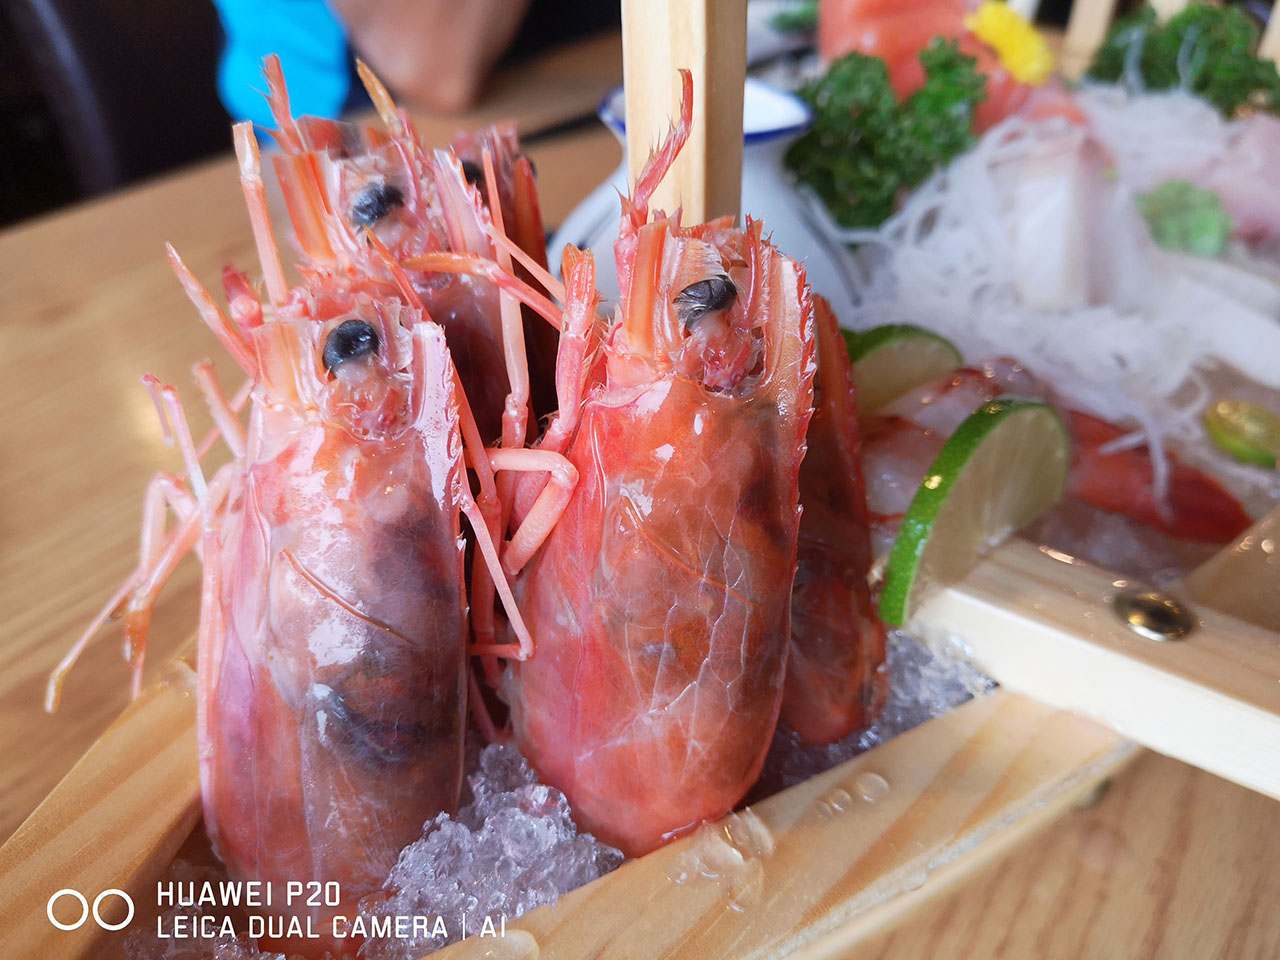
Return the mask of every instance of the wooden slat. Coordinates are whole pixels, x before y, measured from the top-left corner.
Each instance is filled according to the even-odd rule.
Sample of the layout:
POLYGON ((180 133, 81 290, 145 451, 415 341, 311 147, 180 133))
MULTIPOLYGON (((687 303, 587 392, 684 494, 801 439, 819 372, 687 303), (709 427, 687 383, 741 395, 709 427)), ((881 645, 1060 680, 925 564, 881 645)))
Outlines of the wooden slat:
POLYGON ((1080 76, 1086 69, 1105 38, 1117 6, 1117 0, 1073 0, 1062 51, 1062 69, 1064 74, 1073 78, 1080 76))
POLYGON ((966 643, 976 663, 1005 686, 1059 707, 1080 711, 1112 726, 1153 749, 1272 796, 1280 795, 1280 647, 1276 634, 1198 604, 1199 627, 1183 642, 1157 643, 1134 634, 1116 619, 1108 600, 1117 590, 1113 575, 1081 563, 1063 563, 1049 552, 1017 539, 998 548, 959 585, 945 588, 925 602, 913 626, 918 630, 958 636, 966 643))
POLYGON ((913 911, 907 920, 842 954, 840 960, 1258 960, 1280 958, 1280 913, 1269 907, 1280 900, 1280 803, 1163 756, 1145 752, 1112 783, 1097 805, 1070 812, 1011 854, 968 876, 963 887, 913 911))
POLYGON ((1258 51, 1259 58, 1280 62, 1280 13, 1274 6, 1262 36, 1258 51))
MULTIPOLYGON (((154 884, 200 817, 195 727, 195 673, 188 661, 178 659, 168 666, 162 680, 150 688, 120 716, 0 849, 0 925, 6 945, 4 957, 40 959, 96 955, 95 943, 101 932, 92 918, 74 932, 56 929, 46 917, 49 896, 66 887, 80 891, 91 903, 102 890, 122 888, 141 904, 154 899, 154 884)), ((56 904, 55 916, 66 924, 78 919, 78 903, 65 897, 56 904)), ((123 909, 122 903, 114 897, 102 905, 123 909)), ((120 922, 125 916, 107 916, 108 922, 120 922)))
POLYGON ((1166 20, 1187 7, 1191 0, 1148 0, 1149 4, 1157 13, 1158 17, 1162 20, 1166 20))
POLYGON ((1238 542, 1226 548, 1187 577, 1183 585, 1191 595, 1203 602, 1257 626, 1280 633, 1280 506, 1254 524, 1238 542))
POLYGON ((743 90, 746 62, 746 0, 624 0, 623 29, 628 164, 632 186, 650 151, 667 132, 671 117, 677 115, 680 94, 679 69, 691 69, 694 83, 693 124, 690 140, 656 194, 652 206, 670 211, 681 205, 686 223, 698 223, 719 215, 740 213, 743 90))
POLYGON ((498 955, 510 958, 548 956, 678 960, 783 956, 804 948, 809 958, 842 956, 847 936, 861 937, 1003 848, 998 840, 1015 823, 1021 831, 1047 822, 1132 755, 1132 747, 1117 734, 1081 717, 1052 709, 1004 691, 975 701, 699 833, 673 843, 508 925, 506 941, 472 939, 433 956, 447 960, 498 955), (724 837, 756 836, 756 841, 729 846, 724 837), (834 816, 824 814, 823 802, 847 808, 834 816), (697 875, 699 862, 718 878, 697 875), (881 795, 876 777, 888 783, 881 795))

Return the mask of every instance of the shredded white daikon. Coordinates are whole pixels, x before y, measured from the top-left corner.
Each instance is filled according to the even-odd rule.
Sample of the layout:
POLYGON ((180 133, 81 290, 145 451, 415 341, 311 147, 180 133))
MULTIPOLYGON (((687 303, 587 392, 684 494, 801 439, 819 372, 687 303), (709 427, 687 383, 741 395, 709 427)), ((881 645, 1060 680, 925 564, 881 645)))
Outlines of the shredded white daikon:
MULTIPOLYGON (((936 330, 956 343, 966 357, 1013 356, 1054 389, 1060 402, 1115 422, 1136 423, 1127 445, 1147 444, 1152 452, 1157 492, 1163 496, 1168 482, 1167 446, 1191 453, 1204 444, 1200 416, 1209 397, 1203 373, 1225 363, 1273 389, 1280 386, 1280 286, 1266 273, 1217 260, 1209 270, 1189 267, 1185 258, 1157 248, 1133 201, 1133 194, 1161 181, 1173 150, 1182 153, 1182 168, 1212 166, 1229 147, 1233 129, 1210 106, 1186 94, 1126 96, 1118 90, 1082 94, 1090 129, 1055 120, 1032 123, 1015 117, 993 129, 970 151, 921 186, 895 215, 877 230, 838 231, 845 241, 860 244, 859 306, 846 322, 858 329, 889 323, 912 323, 936 330)), ((1255 468, 1234 468, 1215 457, 1214 472, 1228 471, 1253 490, 1268 482, 1255 468)))

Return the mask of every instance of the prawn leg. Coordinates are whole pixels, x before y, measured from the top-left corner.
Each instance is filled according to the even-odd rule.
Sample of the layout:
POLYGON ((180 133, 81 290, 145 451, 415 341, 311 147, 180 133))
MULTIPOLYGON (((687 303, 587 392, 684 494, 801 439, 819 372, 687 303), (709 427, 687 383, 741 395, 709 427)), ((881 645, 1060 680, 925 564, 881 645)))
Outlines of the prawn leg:
POLYGON ((490 281, 542 316, 559 331, 562 324, 562 311, 546 296, 537 292, 525 282, 504 270, 495 262, 478 255, 448 252, 431 252, 408 258, 401 265, 408 269, 432 272, 472 275, 490 281))
MULTIPOLYGON (((473 416, 456 370, 450 362, 448 374, 457 411, 464 459, 464 463, 476 472, 481 491, 481 501, 477 502, 464 471, 456 480, 455 496, 458 506, 471 525, 477 546, 477 554, 472 570, 474 619, 480 618, 473 628, 480 640, 469 647, 468 654, 482 656, 496 655, 523 660, 533 655, 534 643, 517 606, 499 557, 494 533, 500 520, 500 510, 493 475, 473 416), (493 644, 492 591, 497 591, 517 638, 518 644, 493 644)), ((418 364, 423 364, 430 347, 425 326, 415 332, 415 351, 418 364)))
POLYGON ((166 249, 171 266, 188 296, 207 325, 245 372, 251 376, 256 373, 257 361, 253 351, 240 329, 232 323, 225 313, 182 260, 172 245, 167 244, 166 249))
MULTIPOLYGON (((214 419, 217 431, 222 437, 235 458, 242 459, 245 455, 247 444, 245 430, 236 414, 236 408, 232 400, 227 397, 212 365, 208 360, 193 366, 193 374, 214 419)), ((197 457, 201 453, 197 449, 197 457)))
MULTIPOLYGON (((207 484, 199 460, 200 455, 193 440, 180 396, 172 385, 164 384, 151 374, 142 378, 155 402, 166 437, 174 437, 183 456, 192 491, 184 492, 187 498, 181 508, 187 514, 136 589, 125 611, 126 643, 134 656, 133 695, 137 696, 140 689, 146 641, 155 604, 161 591, 184 556, 193 549, 201 553, 207 581, 213 565, 208 547, 214 538, 213 518, 227 498, 236 465, 234 461, 219 469, 207 484)), ((230 403, 213 380, 226 411, 236 425, 230 403)), ((226 440, 234 450, 235 437, 226 440)), ((222 425, 215 411, 215 418, 220 430, 222 425)))
MULTIPOLYGON (((528 426, 530 387, 523 318, 519 303, 509 291, 499 288, 503 352, 509 387, 502 416, 502 446, 513 453, 523 447, 528 426)), ((489 198, 494 234, 505 236, 505 228, 491 150, 486 146, 481 154, 489 198)), ((507 475, 498 478, 498 493, 500 508, 498 531, 505 531, 510 517, 514 477, 507 475)), ((499 246, 495 252, 500 267, 509 274, 513 272, 511 256, 499 246)))
POLYGON ((503 571, 496 546, 485 518, 465 482, 459 484, 460 509, 467 517, 474 533, 479 554, 492 578, 493 587, 501 600, 517 639, 517 644, 503 644, 473 643, 467 653, 476 656, 500 656, 524 661, 533 656, 534 643, 516 603, 506 576, 503 571))
POLYGON ((512 471, 545 473, 547 477, 541 493, 510 539, 504 546, 501 565, 508 576, 515 576, 524 566, 545 540, 565 509, 578 480, 578 471, 565 456, 550 450, 534 449, 490 450, 489 459, 494 471, 512 471))
POLYGON ((126 625, 125 656, 133 668, 132 689, 136 697, 140 682, 141 666, 154 598, 148 605, 144 586, 164 582, 173 566, 193 546, 199 532, 198 509, 194 499, 174 474, 160 472, 148 484, 145 497, 140 540, 140 563, 89 624, 52 673, 46 687, 45 710, 51 713, 57 710, 66 677, 93 638, 107 624, 127 615, 126 625), (179 518, 177 528, 166 536, 166 506, 172 508, 179 518))
MULTIPOLYGON (((161 591, 183 558, 193 550, 200 554, 205 509, 217 510, 225 499, 230 486, 230 465, 221 469, 206 487, 199 466, 199 456, 183 417, 177 429, 186 462, 186 474, 200 477, 196 482, 197 494, 186 488, 180 476, 165 472, 157 473, 147 485, 140 536, 139 565, 98 613, 52 673, 46 688, 45 707, 50 713, 57 709, 65 678, 93 638, 105 624, 124 617, 125 655, 131 666, 131 693, 135 698, 139 694, 145 661, 145 651, 155 604, 161 591), (172 531, 166 529, 168 509, 178 518, 172 531)), ((181 416, 181 403, 174 390, 150 375, 143 380, 157 404, 166 438, 175 431, 175 414, 181 416), (165 390, 173 392, 173 400, 161 396, 165 390)), ((218 386, 217 391, 227 415, 234 421, 235 401, 228 400, 218 386)))
MULTIPOLYGON (((598 296, 595 287, 594 259, 591 254, 566 245, 563 258, 569 291, 559 343, 555 374, 558 412, 552 416, 538 449, 563 453, 577 428, 584 394, 588 354, 593 342, 598 296)), ((545 478, 531 476, 521 479, 513 493, 513 514, 518 524, 522 524, 538 499, 545 483, 545 478)))
MULTIPOLYGON (((493 470, 484 451, 478 428, 455 368, 453 375, 453 390, 458 402, 459 422, 466 464, 476 475, 479 487, 478 510, 490 540, 498 538, 501 513, 493 470)), ((493 644, 496 630, 493 617, 495 591, 493 575, 478 552, 472 560, 471 586, 472 629, 480 646, 493 644)))

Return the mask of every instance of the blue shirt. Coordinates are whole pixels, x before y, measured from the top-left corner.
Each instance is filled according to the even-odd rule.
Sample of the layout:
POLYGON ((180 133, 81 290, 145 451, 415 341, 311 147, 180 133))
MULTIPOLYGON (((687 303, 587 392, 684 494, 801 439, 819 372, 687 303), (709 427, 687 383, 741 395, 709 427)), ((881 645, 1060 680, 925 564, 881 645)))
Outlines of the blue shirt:
POLYGON ((219 66, 218 87, 222 101, 234 120, 249 120, 264 128, 275 127, 264 96, 266 83, 262 75, 262 60, 272 52, 279 56, 290 95, 293 115, 339 116, 351 92, 352 79, 346 29, 324 0, 214 0, 227 38, 219 66))

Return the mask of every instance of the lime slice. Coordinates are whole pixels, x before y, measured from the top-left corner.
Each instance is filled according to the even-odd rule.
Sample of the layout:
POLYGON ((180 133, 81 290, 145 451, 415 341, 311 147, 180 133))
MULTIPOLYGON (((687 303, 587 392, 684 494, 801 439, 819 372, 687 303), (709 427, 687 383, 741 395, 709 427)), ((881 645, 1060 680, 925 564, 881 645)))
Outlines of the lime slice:
POLYGON ((1211 439, 1220 448, 1240 462, 1275 469, 1280 455, 1280 416, 1262 407, 1242 401, 1225 399, 1211 404, 1204 412, 1204 424, 1211 439))
POLYGON ((899 396, 920 385, 941 377, 963 364, 962 356, 953 344, 935 333, 912 325, 897 324, 876 327, 863 332, 842 331, 848 345, 856 385, 859 416, 865 418, 875 413, 899 396))
POLYGON ((932 588, 962 579, 984 551, 1031 521, 1062 498, 1070 463, 1070 444, 1064 424, 1055 410, 1043 402, 1006 396, 985 404, 963 421, 936 457, 908 507, 887 562, 879 606, 883 620, 894 627, 906 624, 932 588))

